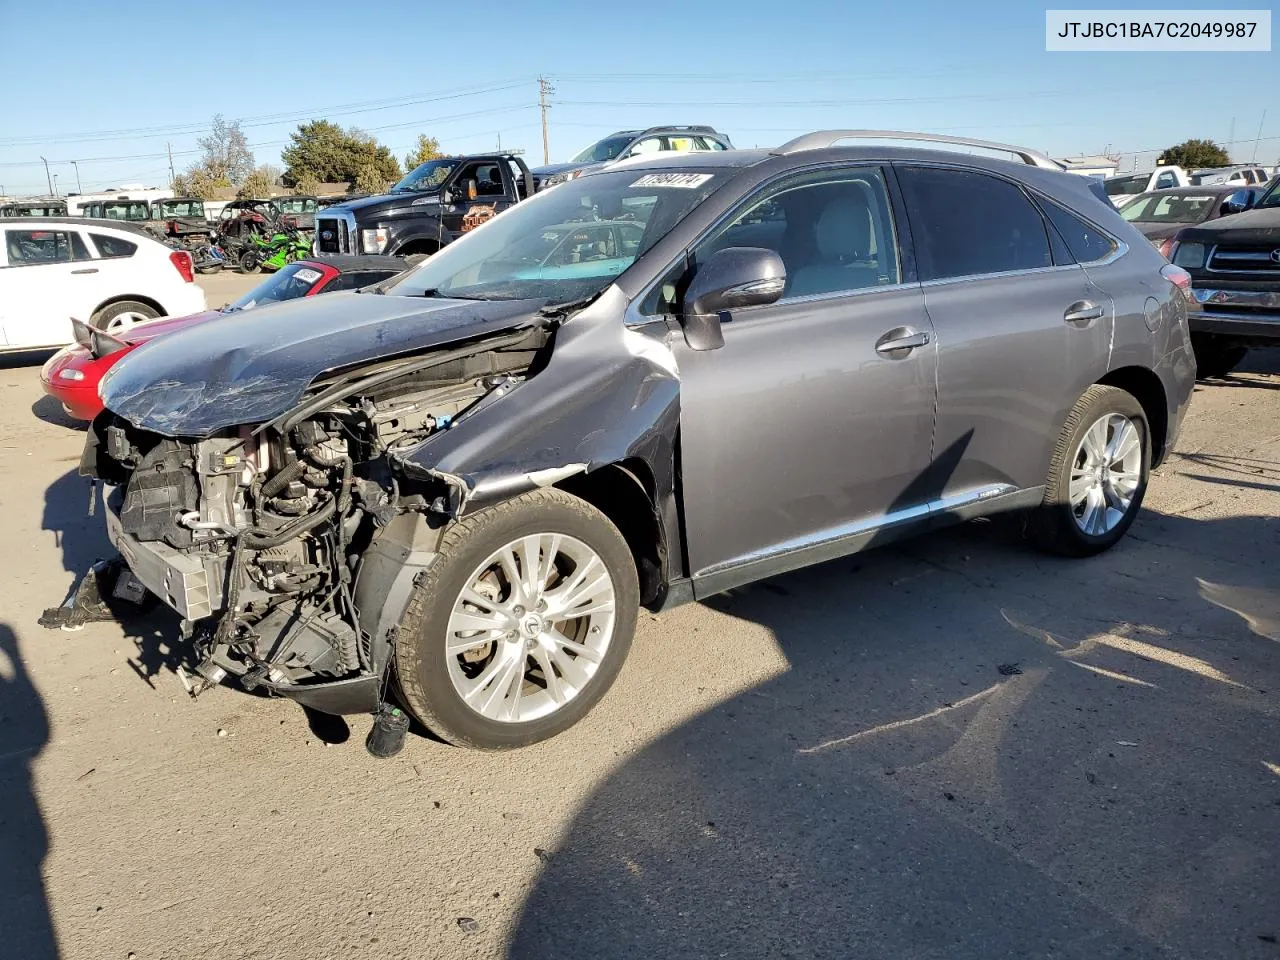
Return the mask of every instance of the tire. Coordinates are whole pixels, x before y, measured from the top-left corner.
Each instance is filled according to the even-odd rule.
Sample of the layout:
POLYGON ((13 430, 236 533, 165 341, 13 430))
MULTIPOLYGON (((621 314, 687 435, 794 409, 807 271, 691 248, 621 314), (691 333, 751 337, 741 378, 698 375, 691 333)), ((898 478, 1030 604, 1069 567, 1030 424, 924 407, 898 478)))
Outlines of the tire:
POLYGON ((1031 538, 1044 550, 1075 557, 1093 556, 1114 546, 1125 534, 1140 509, 1148 482, 1151 459, 1150 429, 1140 403, 1130 394, 1113 386, 1093 385, 1084 393, 1067 418, 1050 461, 1043 502, 1032 515, 1030 525, 1031 538), (1136 431, 1136 445, 1116 440, 1119 422, 1116 418, 1124 418, 1136 431), (1092 457, 1085 440, 1095 427, 1101 432, 1093 436, 1106 442, 1102 458, 1092 457), (1117 441, 1127 453, 1127 457, 1109 459, 1117 441), (1076 501, 1072 499, 1072 473, 1077 475, 1076 501), (1090 460, 1102 463, 1107 468, 1098 474, 1090 460), (1121 510, 1126 492, 1128 504, 1121 510), (1079 499, 1081 490, 1086 491, 1083 501, 1079 499), (1102 509, 1100 519, 1095 507, 1102 509))
POLYGON ((246 250, 239 255, 237 259, 237 271, 242 274, 253 274, 260 272, 260 260, 256 251, 252 250, 246 250))
POLYGON ((1193 334, 1191 340, 1197 366, 1196 379, 1212 379, 1224 377, 1239 365, 1248 352, 1248 348, 1212 335, 1193 334))
POLYGON ((106 331, 123 330, 137 322, 158 318, 162 314, 154 308, 144 303, 126 300, 117 302, 102 308, 91 317, 90 325, 100 330, 106 331))
MULTIPOLYGON (((633 557, 622 535, 604 514, 585 501, 555 488, 532 491, 455 523, 442 537, 438 557, 418 580, 396 631, 395 672, 406 707, 430 731, 451 744, 485 750, 501 750, 526 746, 557 735, 583 718, 612 685, 631 646, 639 604, 638 582, 633 557), (550 606, 525 610, 495 554, 525 538, 544 537, 543 544, 557 543, 545 582, 550 606), (592 591, 581 609, 590 616, 554 620, 557 587, 571 587, 575 572, 587 576, 588 584, 600 584, 599 562, 612 590, 612 611, 600 612, 604 588, 592 591), (469 640, 453 618, 471 622, 477 615, 487 623, 510 617, 499 630, 484 630, 469 640), (471 603, 463 610, 463 590, 476 587, 471 596, 487 588, 488 610, 471 603), (562 641, 572 634, 580 657, 550 638, 558 627, 562 641), (536 611, 552 610, 544 622, 549 631, 540 633, 536 611), (532 718, 511 717, 512 704, 532 718), (550 667, 555 683, 546 682, 543 663, 550 667), (468 686, 476 706, 463 699, 468 686), (452 655, 445 650, 450 639, 457 645, 452 655), (456 649, 469 642, 476 645, 463 652, 456 649), (583 563, 561 551, 578 553, 583 563)), ((534 567, 540 571, 551 549, 540 547, 534 567)))

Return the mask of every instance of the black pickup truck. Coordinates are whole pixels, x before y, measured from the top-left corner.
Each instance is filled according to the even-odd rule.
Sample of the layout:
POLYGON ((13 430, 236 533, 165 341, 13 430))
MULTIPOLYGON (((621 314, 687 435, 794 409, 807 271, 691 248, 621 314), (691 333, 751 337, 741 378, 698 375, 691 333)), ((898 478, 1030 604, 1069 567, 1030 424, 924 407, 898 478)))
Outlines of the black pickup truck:
POLYGON ((519 156, 496 154, 439 158, 420 165, 392 187, 388 193, 329 206, 317 212, 313 250, 316 255, 383 254, 406 256, 431 253, 533 193, 533 176, 519 156))
MULTIPOLYGON (((1200 379, 1223 376, 1230 372, 1244 357, 1251 346, 1280 346, 1280 181, 1273 181, 1268 191, 1245 211, 1180 230, 1175 236, 1170 260, 1190 272, 1197 308, 1189 314, 1188 321, 1200 379)), ((1243 206, 1252 199, 1242 191, 1238 203, 1243 206)))

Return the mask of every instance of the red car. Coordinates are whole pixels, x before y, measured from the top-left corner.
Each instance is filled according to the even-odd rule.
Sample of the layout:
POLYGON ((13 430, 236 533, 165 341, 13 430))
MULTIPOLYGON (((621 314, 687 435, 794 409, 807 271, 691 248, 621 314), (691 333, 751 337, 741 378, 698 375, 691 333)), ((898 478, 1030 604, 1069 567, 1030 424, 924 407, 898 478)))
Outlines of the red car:
POLYGON ((181 317, 161 319, 138 324, 110 334, 74 320, 76 342, 63 348, 46 362, 40 373, 45 392, 59 401, 68 415, 79 420, 91 421, 102 409, 97 387, 105 372, 140 344, 159 336, 262 304, 313 296, 326 292, 355 289, 382 281, 407 269, 406 261, 388 256, 352 256, 298 261, 279 270, 237 301, 218 310, 181 317))

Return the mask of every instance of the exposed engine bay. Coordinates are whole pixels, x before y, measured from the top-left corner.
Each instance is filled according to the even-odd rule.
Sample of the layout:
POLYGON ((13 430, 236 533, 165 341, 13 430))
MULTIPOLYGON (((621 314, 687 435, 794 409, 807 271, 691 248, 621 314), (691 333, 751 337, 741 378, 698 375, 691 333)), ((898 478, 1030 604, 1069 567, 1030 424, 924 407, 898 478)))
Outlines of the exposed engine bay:
POLYGON ((141 429, 108 411, 93 424, 81 471, 105 483, 108 533, 136 578, 182 616, 199 661, 195 693, 233 674, 247 690, 261 685, 282 692, 304 685, 381 674, 370 633, 361 627, 354 586, 363 556, 378 531, 407 514, 418 514, 433 526, 442 526, 463 510, 468 490, 460 479, 405 467, 402 456, 455 426, 479 407, 496 402, 534 373, 551 333, 535 326, 484 342, 410 358, 402 357, 320 378, 300 403, 267 424, 234 428, 202 439, 171 437, 141 429))

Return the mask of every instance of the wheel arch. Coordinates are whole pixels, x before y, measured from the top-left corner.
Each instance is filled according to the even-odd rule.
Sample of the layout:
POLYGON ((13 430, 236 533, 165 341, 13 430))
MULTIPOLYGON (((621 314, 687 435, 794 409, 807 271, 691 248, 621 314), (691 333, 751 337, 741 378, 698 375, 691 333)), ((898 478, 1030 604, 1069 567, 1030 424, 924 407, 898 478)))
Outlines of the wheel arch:
POLYGON ((656 506, 655 481, 648 464, 640 458, 631 458, 567 478, 555 484, 557 488, 581 498, 599 509, 619 530, 631 551, 637 569, 641 604, 651 604, 661 599, 668 579, 667 552, 660 515, 656 506))
POLYGON ((1150 427, 1152 450, 1152 467, 1158 466, 1164 459, 1167 452, 1169 413, 1165 388, 1158 375, 1150 369, 1137 366, 1128 366, 1111 371, 1096 382, 1101 385, 1111 386, 1125 391, 1135 398, 1141 406, 1150 427))
POLYGON ((442 245, 433 238, 421 236, 409 236, 398 243, 389 253, 394 256, 409 256, 417 254, 423 254, 430 255, 438 252, 442 245))

